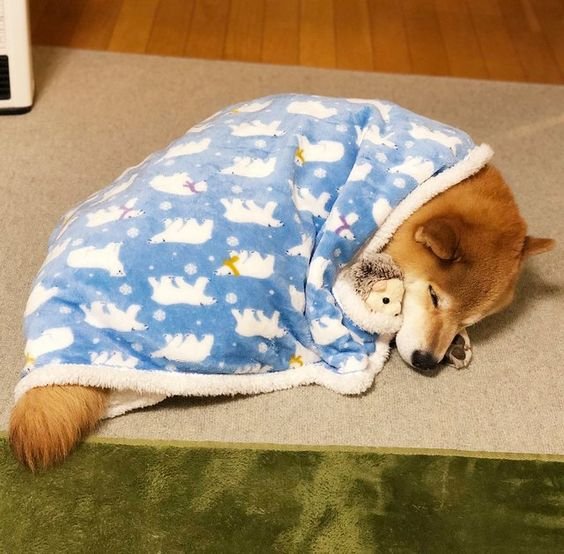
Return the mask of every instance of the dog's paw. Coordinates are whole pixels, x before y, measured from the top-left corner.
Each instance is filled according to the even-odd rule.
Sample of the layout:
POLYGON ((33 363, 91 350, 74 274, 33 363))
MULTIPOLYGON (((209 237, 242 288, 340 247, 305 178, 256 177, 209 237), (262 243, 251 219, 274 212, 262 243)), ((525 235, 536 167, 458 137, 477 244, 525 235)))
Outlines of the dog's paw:
POLYGON ((457 334, 448 349, 443 360, 444 363, 457 369, 464 369, 468 367, 472 358, 472 348, 468 334, 466 330, 464 330, 457 334))

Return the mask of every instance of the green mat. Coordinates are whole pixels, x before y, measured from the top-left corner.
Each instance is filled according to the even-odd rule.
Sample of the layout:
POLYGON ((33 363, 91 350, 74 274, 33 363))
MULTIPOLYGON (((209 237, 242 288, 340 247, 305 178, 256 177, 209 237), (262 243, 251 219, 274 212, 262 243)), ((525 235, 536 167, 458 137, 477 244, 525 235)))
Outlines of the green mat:
POLYGON ((235 553, 375 553, 379 552, 466 553, 554 553, 564 551, 564 463, 557 459, 501 459, 450 454, 437 455, 335 447, 320 449, 198 444, 123 444, 95 441, 83 444, 63 466, 35 476, 20 468, 9 453, 5 438, 0 438, 0 553, 121 553, 165 553, 188 552, 235 553))

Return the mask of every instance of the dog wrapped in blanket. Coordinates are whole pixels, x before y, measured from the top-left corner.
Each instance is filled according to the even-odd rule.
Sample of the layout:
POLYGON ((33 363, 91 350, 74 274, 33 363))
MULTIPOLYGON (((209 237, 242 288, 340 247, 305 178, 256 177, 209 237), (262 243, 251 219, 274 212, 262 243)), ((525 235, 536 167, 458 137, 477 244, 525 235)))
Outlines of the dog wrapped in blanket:
POLYGON ((37 277, 25 312, 26 362, 15 398, 36 387, 52 384, 76 384, 110 388, 115 392, 105 415, 109 417, 172 395, 210 395, 265 392, 315 382, 343 394, 359 394, 368 388, 388 357, 390 341, 401 325, 401 314, 372 311, 340 270, 359 257, 379 253, 401 223, 429 199, 480 170, 493 155, 488 145, 476 146, 465 133, 383 101, 282 94, 232 106, 190 129, 184 136, 121 175, 114 183, 69 212, 50 238, 49 253, 37 277))

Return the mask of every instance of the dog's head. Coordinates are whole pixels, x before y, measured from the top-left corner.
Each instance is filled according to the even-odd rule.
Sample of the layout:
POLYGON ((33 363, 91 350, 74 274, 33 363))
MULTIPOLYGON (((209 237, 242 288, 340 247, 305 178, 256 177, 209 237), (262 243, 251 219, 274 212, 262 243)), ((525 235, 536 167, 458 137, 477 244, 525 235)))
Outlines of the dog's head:
POLYGON ((555 241, 527 236, 525 223, 519 213, 510 191, 495 168, 487 167, 476 175, 436 197, 411 216, 398 230, 386 248, 405 275, 405 294, 403 302, 403 324, 396 338, 399 353, 406 362, 422 372, 429 372, 441 361, 456 334, 463 329, 508 306, 513 299, 519 272, 526 258, 550 250, 555 241))

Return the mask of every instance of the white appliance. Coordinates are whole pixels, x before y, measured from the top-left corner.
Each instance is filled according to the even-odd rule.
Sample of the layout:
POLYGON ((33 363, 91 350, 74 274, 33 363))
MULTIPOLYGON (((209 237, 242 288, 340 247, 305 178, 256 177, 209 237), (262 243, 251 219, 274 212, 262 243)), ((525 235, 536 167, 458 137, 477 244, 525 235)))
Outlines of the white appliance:
POLYGON ((28 0, 0 0, 0 114, 10 114, 25 113, 31 109, 33 102, 34 84, 32 66, 28 0))

